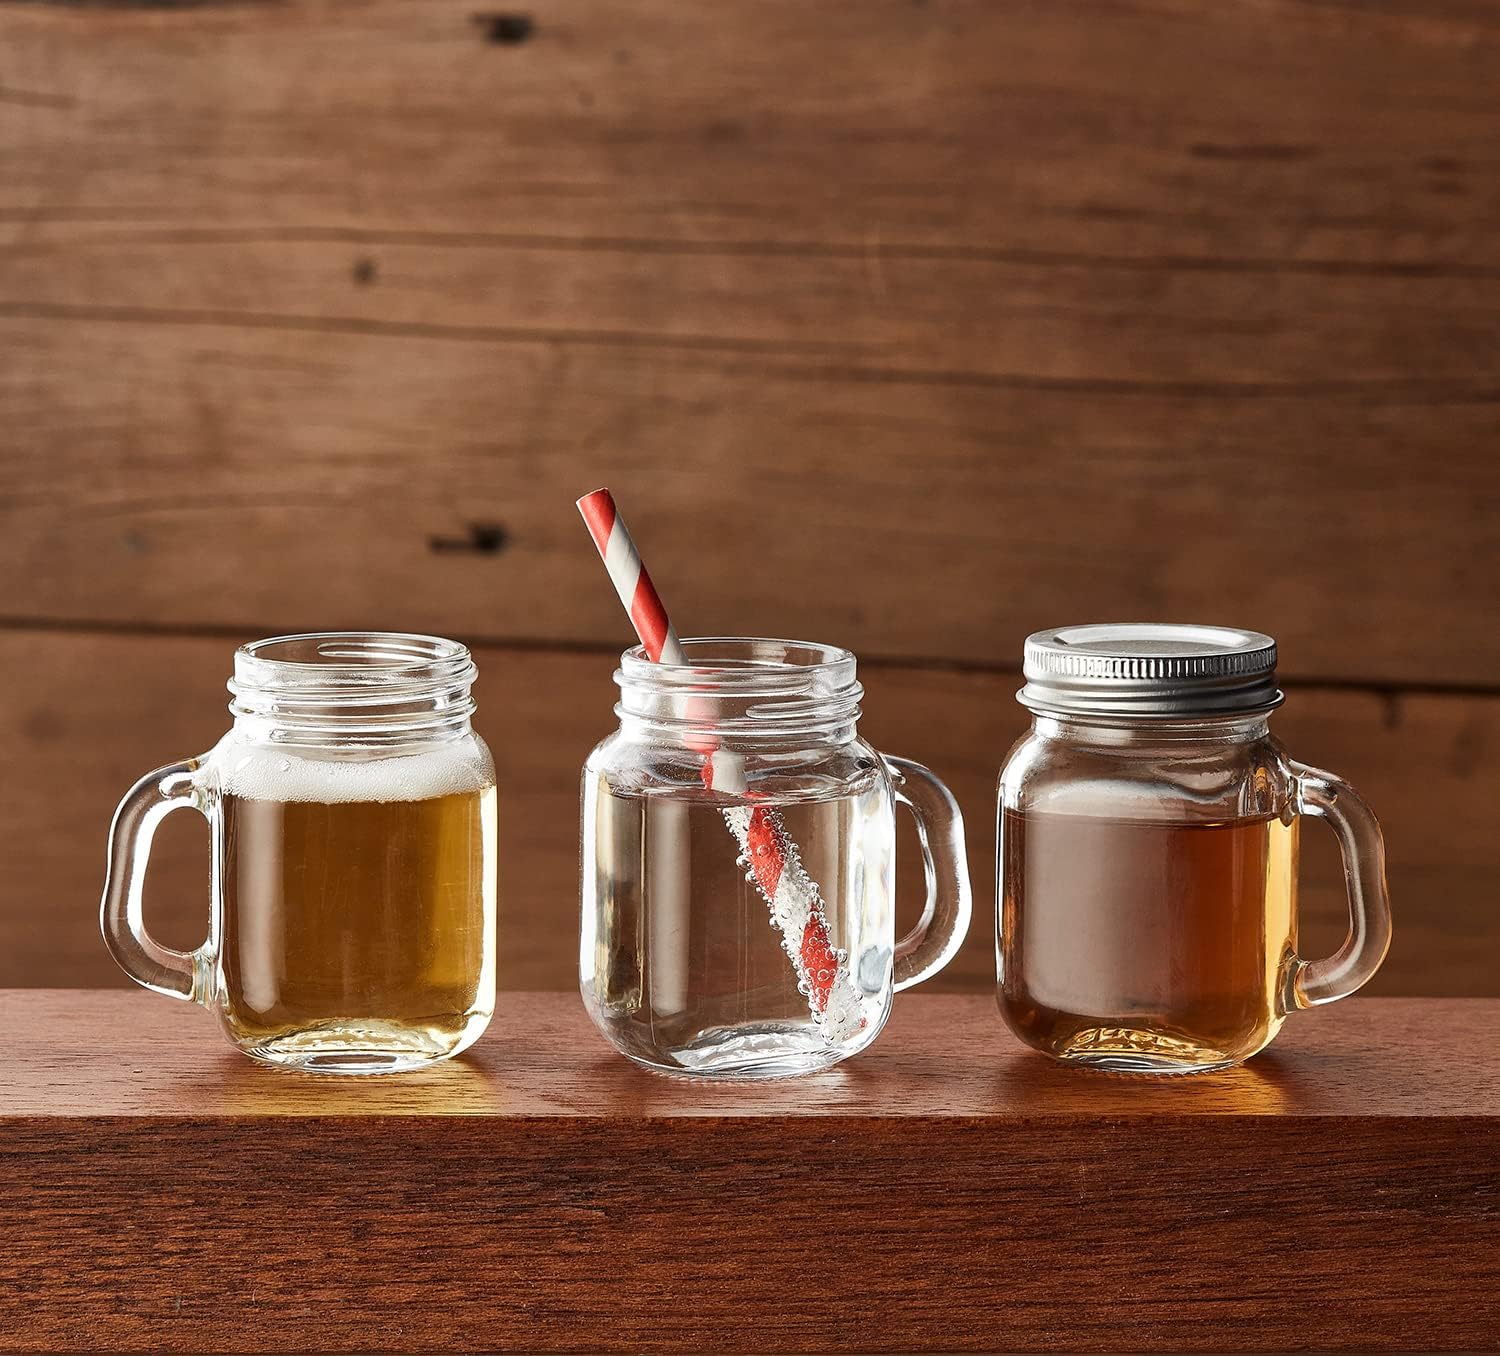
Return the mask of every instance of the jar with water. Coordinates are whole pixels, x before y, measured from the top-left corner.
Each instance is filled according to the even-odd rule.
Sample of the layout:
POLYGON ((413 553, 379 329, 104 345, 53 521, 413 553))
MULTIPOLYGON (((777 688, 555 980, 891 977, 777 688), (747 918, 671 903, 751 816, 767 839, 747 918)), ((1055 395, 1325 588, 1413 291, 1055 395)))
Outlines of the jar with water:
POLYGON ((888 1018, 893 994, 935 973, 955 954, 967 931, 971 906, 961 815, 947 788, 925 767, 879 754, 857 734, 861 690, 852 653, 834 647, 791 641, 737 638, 684 640, 684 664, 651 663, 640 646, 624 653, 618 673, 620 727, 591 753, 583 773, 581 987, 587 1010, 618 1051, 641 1065, 667 1073, 743 1079, 796 1075, 824 1069, 867 1047, 888 1018), (898 943, 894 930, 895 803, 914 811, 925 858, 928 898, 917 928, 898 943))

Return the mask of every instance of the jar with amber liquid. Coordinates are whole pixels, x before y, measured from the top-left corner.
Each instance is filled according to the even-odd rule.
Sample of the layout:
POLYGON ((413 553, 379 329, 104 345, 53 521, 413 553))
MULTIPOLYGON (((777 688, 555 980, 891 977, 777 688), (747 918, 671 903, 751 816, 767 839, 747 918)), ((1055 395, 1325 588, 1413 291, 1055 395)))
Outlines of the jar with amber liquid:
POLYGON ((1113 623, 1042 631, 1027 639, 1021 703, 1033 712, 1032 729, 1014 746, 999 784, 997 961, 1001 1012, 1020 1040, 1062 1061, 1109 1071, 1172 1074, 1222 1069, 1252 1056, 1272 1041, 1288 1012, 1347 996, 1371 978, 1389 947, 1390 917, 1381 832, 1371 810, 1346 781, 1291 759, 1269 730, 1268 716, 1283 701, 1275 679, 1276 649, 1271 637, 1227 627, 1113 623), (1296 950, 1299 821, 1309 814, 1329 821, 1341 844, 1349 893, 1350 931, 1335 956, 1309 962, 1296 950))
POLYGON ((232 727, 207 754, 157 768, 126 793, 113 824, 100 920, 106 944, 127 975, 145 987, 213 1010, 230 1042, 252 1057, 283 1068, 329 1074, 369 1074, 416 1069, 461 1052, 482 1034, 493 1012, 495 991, 496 797, 492 756, 471 725, 475 666, 465 646, 422 635, 344 632, 275 637, 243 645, 234 656, 232 727), (145 926, 143 887, 155 827, 166 814, 187 807, 201 812, 211 828, 208 933, 202 946, 185 953, 156 942, 145 926))

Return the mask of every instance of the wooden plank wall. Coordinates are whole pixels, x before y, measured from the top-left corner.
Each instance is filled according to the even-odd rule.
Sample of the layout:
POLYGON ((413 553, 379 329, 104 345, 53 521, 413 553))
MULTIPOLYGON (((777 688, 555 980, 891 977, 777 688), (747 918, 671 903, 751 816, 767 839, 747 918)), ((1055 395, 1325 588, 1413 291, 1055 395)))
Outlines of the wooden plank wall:
MULTIPOLYGON (((1387 993, 1499 994, 1500 764, 1500 10, 1458 0, 1346 6, 1307 2, 914 0, 548 0, 504 14, 446 0, 0 3, 0 745, 6 760, 0 834, 0 984, 119 983, 94 923, 107 819, 117 795, 148 766, 206 748, 219 733, 232 644, 279 630, 356 626, 438 630, 480 645, 482 723, 503 772, 503 982, 553 988, 574 982, 577 763, 609 726, 609 674, 623 624, 570 504, 596 482, 617 488, 685 631, 787 634, 847 643, 866 660, 868 733, 950 777, 969 816, 980 918, 948 985, 990 982, 993 778, 1023 720, 1012 700, 1021 638, 1036 626, 1094 618, 1222 619, 1277 634, 1292 697, 1276 726, 1297 755, 1346 773, 1367 791, 1389 828, 1399 940, 1376 988, 1387 993)), ((160 929, 185 944, 201 933, 205 867, 194 827, 171 822, 151 881, 160 929)), ((1313 940, 1331 940, 1343 906, 1335 854, 1311 834, 1305 892, 1313 940)))

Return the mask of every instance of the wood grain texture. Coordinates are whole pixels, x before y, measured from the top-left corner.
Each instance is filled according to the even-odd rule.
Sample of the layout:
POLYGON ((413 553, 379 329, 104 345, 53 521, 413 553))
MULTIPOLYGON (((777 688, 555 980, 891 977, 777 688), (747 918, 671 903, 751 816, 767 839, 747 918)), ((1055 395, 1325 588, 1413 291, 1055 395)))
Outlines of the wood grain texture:
POLYGON ((531 28, 501 43, 468 5, 371 2, 156 8, 0 5, 7 66, 0 216, 0 566, 11 618, 254 629, 369 622, 514 639, 596 643, 615 620, 567 508, 580 489, 612 479, 632 514, 690 630, 823 634, 837 628, 861 654, 1009 663, 1027 630, 1090 615, 1226 619, 1273 631, 1292 675, 1493 688, 1500 638, 1471 619, 1491 605, 1499 549, 1496 372, 1500 163, 1493 155, 1500 20, 1485 6, 1097 4, 1078 11, 952 0, 861 5, 582 3, 528 9, 531 28))
POLYGON ((1493 144, 1500 22, 1491 6, 1470 0, 1349 7, 1281 0, 1231 7, 1138 0, 1065 9, 985 0, 877 0, 854 7, 801 5, 795 0, 677 5, 668 0, 576 0, 528 5, 529 41, 499 46, 458 0, 354 4, 207 5, 116 13, 71 6, 4 5, 9 120, 19 129, 0 198, 8 220, 402 228, 693 243, 740 241, 950 250, 1021 250, 1370 270, 1400 266, 1468 270, 1499 265, 1500 171, 1493 144))
POLYGON ((1011 1043, 987 998, 905 996, 873 1050, 826 1076, 776 1087, 704 1088, 645 1075, 603 1049, 572 996, 511 996, 471 1055, 419 1078, 355 1085, 259 1069, 219 1044, 207 1017, 146 996, 34 992, 0 998, 7 1029, 22 1035, 14 1096, 0 1110, 0 1339, 11 1348, 435 1350, 1443 1350, 1492 1348, 1500 1328, 1500 1226, 1494 1165, 1500 1145, 1500 1016, 1494 1003, 1362 1000, 1299 1017, 1269 1053, 1226 1075, 1156 1084, 1063 1071, 1011 1043))
MULTIPOLYGON (((0 905, 0 981, 8 985, 123 984, 99 938, 96 914, 107 827, 117 798, 150 767, 207 750, 229 725, 224 705, 233 644, 228 638, 0 633, 0 671, 7 675, 7 700, 0 704, 0 745, 10 751, 0 849, 7 877, 0 905)), ((1493 807, 1499 797, 1500 697, 1420 695, 1387 698, 1328 688, 1294 689, 1272 726, 1295 756, 1346 775, 1368 796, 1386 826, 1396 921, 1395 946, 1371 990, 1378 993, 1500 994, 1494 959, 1500 946, 1500 843, 1492 831, 1493 807)), ((503 987, 572 989, 576 983, 578 772, 589 749, 613 727, 610 655, 480 647, 477 724, 495 753, 500 785, 500 974, 503 987)), ((1025 727, 1025 714, 1013 699, 1017 676, 867 663, 864 732, 880 749, 928 763, 954 787, 966 817, 977 912, 968 942, 937 985, 980 989, 993 984, 994 785, 1009 746, 1025 727)), ((208 837, 195 815, 177 815, 165 821, 147 887, 148 916, 163 941, 195 947, 205 935, 208 837)), ((1312 824, 1303 836, 1303 948, 1309 956, 1330 952, 1344 933, 1345 904, 1341 872, 1331 835, 1312 824)), ((913 839, 904 837, 901 922, 914 919, 918 887, 913 839)))
POLYGON ((1500 1117, 1500 1000, 1361 997, 1291 1015, 1269 1051, 1223 1073, 1172 1079, 1075 1071, 1023 1048, 1007 1031, 991 995, 897 994, 890 1022, 869 1050, 824 1074, 780 1081, 728 1083, 661 1076, 640 1070, 615 1052, 591 1024, 576 993, 505 991, 488 1032, 463 1056, 415 1074, 356 1078, 300 1074, 252 1061, 226 1044, 212 1016, 201 1008, 138 990, 0 989, 0 1018, 17 1034, 0 1125, 95 1118, 216 1119, 489 1117, 507 1121, 596 1119, 631 1123, 681 1119, 868 1117, 882 1120, 1117 1119, 1136 1125, 1199 1119, 1372 1118, 1381 1120, 1473 1118, 1480 1130, 1500 1117))
MULTIPOLYGON (((1500 328, 1499 15, 1485 4, 1125 3, 1068 8, 958 0, 843 5, 596 0, 529 6, 519 29, 453 0, 191 5, 0 5, 0 656, 0 734, 9 757, 1 825, 0 983, 121 983, 94 933, 104 830, 117 795, 149 764, 206 747, 220 733, 230 639, 312 627, 398 627, 485 638, 480 722, 502 767, 503 982, 572 987, 578 762, 608 726, 608 647, 622 623, 570 506, 582 489, 613 482, 683 631, 799 635, 851 645, 867 663, 869 736, 951 779, 967 812, 979 915, 944 985, 990 983, 992 779, 1022 722, 1010 669, 1030 629, 1096 617, 1220 620, 1272 631, 1298 688, 1276 725, 1297 755, 1344 772, 1370 795, 1390 833, 1398 937, 1378 991, 1495 994, 1500 862, 1488 819, 1497 781, 1495 577, 1500 564, 1500 328)), ((181 945, 202 935, 202 837, 179 816, 166 825, 151 889, 161 931, 181 945)), ((1344 905, 1332 848, 1313 832, 1305 875, 1308 950, 1332 946, 1344 905)))
POLYGON ((16 622, 43 619, 274 631, 365 625, 578 644, 616 634, 618 606, 581 541, 572 500, 598 483, 613 484, 684 632, 810 635, 842 640, 861 654, 1013 664, 1027 632, 1073 618, 1209 619, 1259 627, 1279 637, 1289 676, 1488 686, 1500 665, 1500 632, 1472 622, 1492 606, 1500 539, 1500 401, 1412 399, 1395 384, 1324 396, 916 382, 822 373, 802 360, 582 344, 250 328, 232 323, 104 323, 0 318, 0 423, 8 455, 0 463, 0 573, 11 582, 0 613, 16 622), (456 549, 478 529, 496 529, 492 551, 456 549))
POLYGON ((557 342, 586 347, 708 352, 756 363, 795 362, 808 376, 1047 387, 1098 393, 1183 393, 1242 400, 1261 395, 1434 404, 1494 399, 1495 373, 1475 356, 1500 344, 1500 275, 1414 271, 1272 275, 1226 267, 1148 268, 1133 260, 902 255, 877 248, 865 254, 792 253, 753 247, 645 250, 610 241, 592 245, 486 236, 427 239, 308 228, 99 227, 68 222, 34 225, 0 253, 1 314, 42 320, 234 327, 515 344, 557 342))

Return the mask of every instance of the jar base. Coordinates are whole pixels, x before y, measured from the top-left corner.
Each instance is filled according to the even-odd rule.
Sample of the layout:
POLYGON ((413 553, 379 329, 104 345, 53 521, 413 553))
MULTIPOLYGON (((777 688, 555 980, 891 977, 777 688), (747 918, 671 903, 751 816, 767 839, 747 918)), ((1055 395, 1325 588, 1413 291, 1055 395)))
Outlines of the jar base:
POLYGON ((1098 1072, 1115 1074, 1177 1077, 1216 1072, 1233 1067, 1241 1061, 1225 1058, 1215 1062, 1191 1063, 1120 1054, 1116 1055, 1084 1056, 1059 1055, 1055 1057, 1072 1066, 1098 1072))
POLYGON ((366 1076, 414 1071, 455 1056, 474 1042, 487 1024, 487 1017, 458 1032, 387 1021, 335 1022, 281 1033, 249 1043, 236 1042, 238 1048, 255 1060, 281 1068, 316 1074, 366 1076))
POLYGON ((1097 1026, 1078 1031, 1060 1046, 1047 1052, 1067 1063, 1108 1073, 1171 1076, 1219 1071, 1239 1063, 1240 1059, 1221 1050, 1162 1032, 1122 1026, 1097 1026))
POLYGON ((826 1070, 854 1053, 853 1049, 831 1046, 820 1034, 805 1025, 768 1023, 706 1030, 683 1046, 655 1051, 648 1055, 638 1050, 621 1049, 632 1062, 655 1073, 673 1077, 727 1081, 761 1081, 805 1076, 826 1070))

